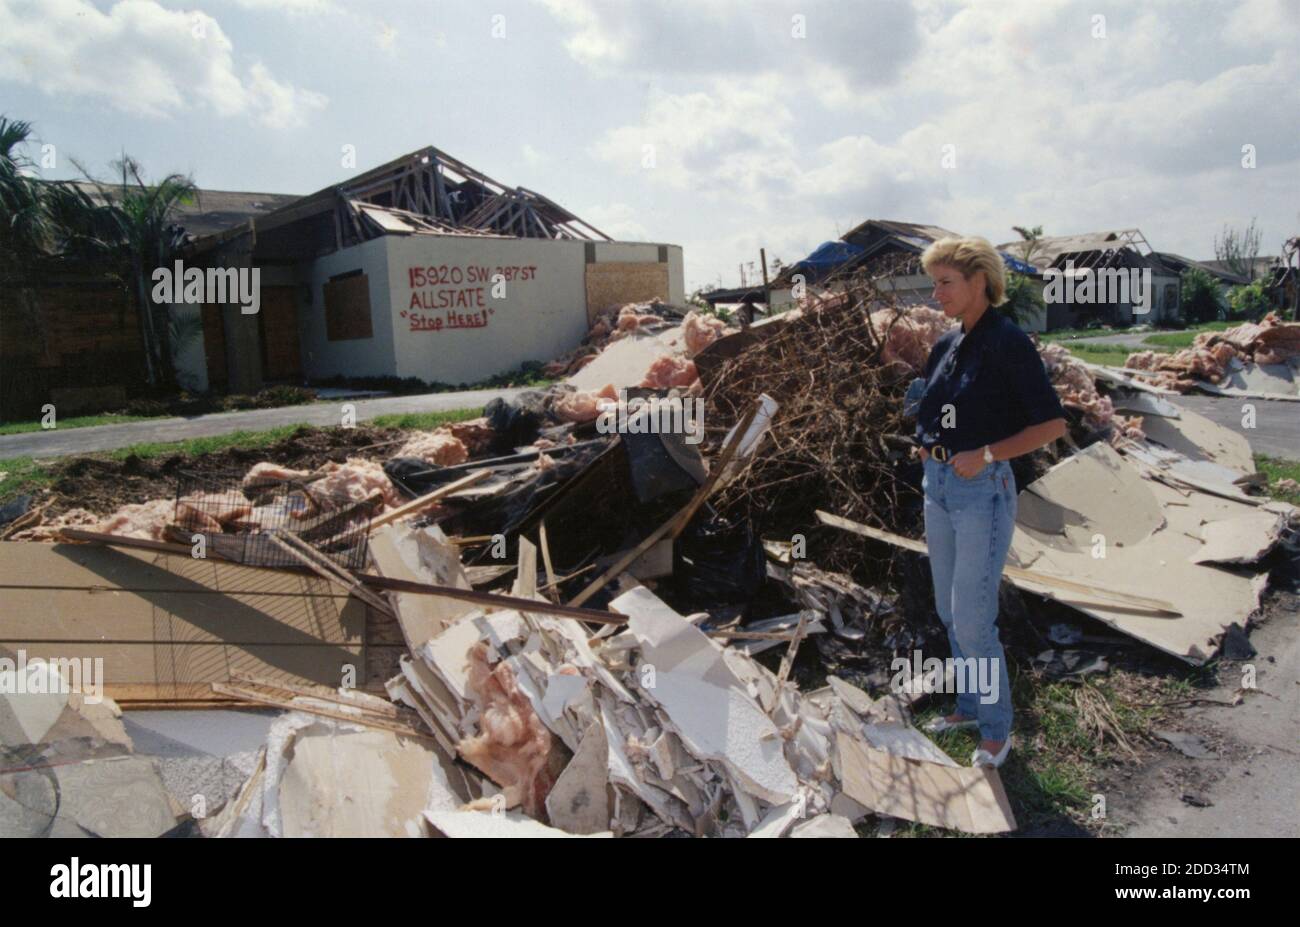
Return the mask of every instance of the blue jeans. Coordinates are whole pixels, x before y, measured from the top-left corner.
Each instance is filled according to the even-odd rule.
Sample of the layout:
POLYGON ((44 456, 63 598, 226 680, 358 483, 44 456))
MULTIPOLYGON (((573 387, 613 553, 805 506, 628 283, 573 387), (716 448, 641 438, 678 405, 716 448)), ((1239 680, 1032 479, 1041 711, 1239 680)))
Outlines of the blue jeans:
POLYGON ((997 627, 999 582, 1011 542, 1016 512, 1016 490, 1010 466, 1006 461, 993 462, 969 479, 961 478, 952 468, 931 458, 925 461, 923 482, 925 529, 938 613, 948 633, 953 657, 968 664, 957 663, 958 692, 956 713, 978 719, 981 736, 985 740, 1002 741, 1009 735, 1012 719, 1012 700, 1005 658, 997 627), (974 692, 970 683, 961 692, 964 675, 967 683, 982 682, 984 689, 974 692), (991 698, 995 679, 996 699, 991 698), (964 664, 971 672, 963 674, 964 664))

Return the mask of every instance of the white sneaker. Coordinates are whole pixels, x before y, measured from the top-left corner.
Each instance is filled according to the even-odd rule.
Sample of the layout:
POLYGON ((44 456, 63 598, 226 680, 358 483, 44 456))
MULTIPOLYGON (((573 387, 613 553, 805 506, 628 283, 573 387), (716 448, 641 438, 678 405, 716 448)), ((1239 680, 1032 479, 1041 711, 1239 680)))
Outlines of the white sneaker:
POLYGON ((972 755, 971 763, 973 767, 982 767, 997 768, 1001 766, 1009 754, 1012 742, 1011 734, 1008 734, 1003 746, 995 756, 982 748, 977 748, 972 755))

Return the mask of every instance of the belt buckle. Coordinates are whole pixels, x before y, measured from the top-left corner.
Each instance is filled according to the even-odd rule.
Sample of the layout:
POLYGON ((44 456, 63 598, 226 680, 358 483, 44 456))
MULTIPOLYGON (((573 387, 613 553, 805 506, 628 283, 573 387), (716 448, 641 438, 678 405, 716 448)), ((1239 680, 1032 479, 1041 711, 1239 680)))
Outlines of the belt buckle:
POLYGON ((946 448, 941 445, 934 445, 930 450, 930 454, 937 460, 942 463, 947 463, 949 459, 949 454, 946 448))

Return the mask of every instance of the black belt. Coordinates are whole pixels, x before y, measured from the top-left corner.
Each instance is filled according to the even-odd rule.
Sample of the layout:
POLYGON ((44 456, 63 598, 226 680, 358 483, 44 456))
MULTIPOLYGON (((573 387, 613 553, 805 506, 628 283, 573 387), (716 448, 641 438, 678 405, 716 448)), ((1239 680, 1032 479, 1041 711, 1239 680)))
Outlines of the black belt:
POLYGON ((941 445, 937 444, 927 448, 927 453, 941 463, 947 463, 951 457, 951 453, 948 449, 941 445))

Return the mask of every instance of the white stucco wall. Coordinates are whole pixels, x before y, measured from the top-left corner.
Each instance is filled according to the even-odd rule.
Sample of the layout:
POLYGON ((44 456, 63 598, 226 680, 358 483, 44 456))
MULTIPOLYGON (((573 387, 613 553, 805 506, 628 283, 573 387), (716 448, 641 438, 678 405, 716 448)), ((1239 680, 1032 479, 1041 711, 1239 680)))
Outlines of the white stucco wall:
POLYGON ((394 313, 390 311, 390 275, 386 249, 389 238, 377 238, 320 258, 302 268, 299 276, 311 290, 311 306, 302 305, 300 296, 298 320, 301 338, 302 364, 305 375, 310 379, 334 376, 367 376, 390 375, 396 372, 394 337, 394 313), (372 338, 328 341, 323 289, 330 277, 361 269, 368 276, 371 310, 372 338))
MULTIPOLYGON (((328 255, 300 267, 298 278, 310 288, 312 303, 299 309, 303 365, 307 377, 393 375, 455 384, 475 382, 532 361, 546 362, 576 347, 587 332, 586 287, 586 241, 419 235, 389 235, 328 255), (327 337, 323 287, 332 276, 360 268, 369 278, 373 338, 330 342, 327 337), (493 277, 500 272, 506 277, 503 293, 494 292, 493 277)), ((660 246, 666 248, 670 302, 685 302, 682 247, 646 243, 602 242, 595 245, 596 261, 658 262, 660 246)))
POLYGON ((518 367, 526 361, 546 362, 576 346, 587 332, 584 241, 419 236, 386 236, 391 310, 398 375, 456 384, 474 382, 518 367), (500 272, 505 278, 504 294, 494 294, 493 277, 500 272), (434 330, 419 330, 422 325, 437 326, 434 330))

